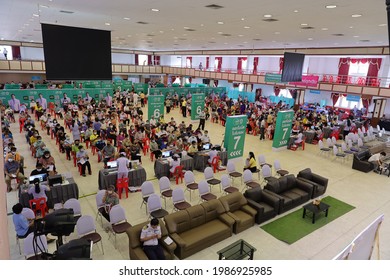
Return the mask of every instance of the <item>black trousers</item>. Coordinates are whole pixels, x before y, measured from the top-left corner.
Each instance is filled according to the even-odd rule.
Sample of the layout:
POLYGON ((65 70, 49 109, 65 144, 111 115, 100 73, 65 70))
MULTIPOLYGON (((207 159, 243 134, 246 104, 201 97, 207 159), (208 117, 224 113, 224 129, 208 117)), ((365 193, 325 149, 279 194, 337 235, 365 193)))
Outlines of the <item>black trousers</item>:
POLYGON ((151 246, 144 246, 143 249, 149 260, 165 260, 165 256, 163 250, 160 245, 155 245, 151 246))
POLYGON ((205 128, 205 119, 200 119, 199 126, 198 128, 202 130, 206 129, 205 128))
POLYGON ((187 109, 187 107, 186 106, 182 106, 182 113, 183 117, 186 117, 187 109))
POLYGON ((88 172, 91 173, 91 166, 89 162, 90 161, 87 161, 83 164, 78 163, 81 165, 82 175, 85 174, 86 168, 88 168, 88 172))

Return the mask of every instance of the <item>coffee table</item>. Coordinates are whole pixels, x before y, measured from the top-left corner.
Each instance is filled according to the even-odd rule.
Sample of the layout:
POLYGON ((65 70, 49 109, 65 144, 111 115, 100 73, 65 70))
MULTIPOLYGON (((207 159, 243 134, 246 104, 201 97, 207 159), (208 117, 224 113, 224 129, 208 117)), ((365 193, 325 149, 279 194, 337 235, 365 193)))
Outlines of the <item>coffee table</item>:
POLYGON ((257 250, 245 241, 241 239, 237 241, 217 252, 219 255, 219 260, 241 260, 245 258, 248 258, 249 260, 253 260, 254 252, 257 250))
POLYGON ((319 205, 315 205, 311 202, 303 206, 303 214, 302 218, 305 218, 306 214, 307 216, 307 211, 312 213, 312 224, 314 224, 316 220, 316 216, 322 212, 325 212, 325 217, 327 217, 330 206, 330 205, 327 204, 322 202, 321 201, 319 205))

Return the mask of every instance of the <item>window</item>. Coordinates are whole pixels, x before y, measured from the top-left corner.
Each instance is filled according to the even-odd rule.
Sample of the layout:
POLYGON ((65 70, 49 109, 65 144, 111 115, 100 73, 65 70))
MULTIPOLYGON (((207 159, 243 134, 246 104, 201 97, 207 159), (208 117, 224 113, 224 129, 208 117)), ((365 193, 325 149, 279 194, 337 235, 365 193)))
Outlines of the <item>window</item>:
POLYGON ((0 60, 4 60, 6 59, 5 56, 5 52, 7 56, 7 60, 13 60, 12 50, 11 46, 0 45, 0 60))
POLYGON ((363 107, 362 103, 362 99, 360 98, 359 102, 352 101, 348 101, 346 96, 340 95, 340 96, 336 104, 335 103, 335 107, 351 109, 353 109, 356 104, 357 109, 358 108, 362 108, 363 107))
POLYGON ((292 98, 292 97, 289 90, 287 89, 281 89, 279 95, 280 96, 282 96, 288 98, 292 98))
POLYGON ((347 73, 351 76, 366 77, 368 72, 369 64, 368 62, 363 63, 359 61, 360 62, 354 63, 350 62, 349 73, 347 73))
POLYGON ((147 65, 148 63, 148 57, 147 55, 143 55, 139 54, 138 57, 138 65, 147 65))

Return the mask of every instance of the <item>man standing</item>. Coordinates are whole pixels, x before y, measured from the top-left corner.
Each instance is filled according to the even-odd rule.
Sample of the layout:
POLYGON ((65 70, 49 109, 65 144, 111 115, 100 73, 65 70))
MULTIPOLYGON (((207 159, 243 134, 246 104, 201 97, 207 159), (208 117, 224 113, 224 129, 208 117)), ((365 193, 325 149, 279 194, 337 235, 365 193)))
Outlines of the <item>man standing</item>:
POLYGON ((186 117, 187 109, 187 102, 185 98, 184 97, 181 105, 182 110, 182 114, 184 118, 186 117))
POLYGON ((70 98, 66 96, 68 95, 65 93, 64 92, 63 97, 61 100, 61 103, 65 112, 67 112, 68 108, 68 106, 71 102, 70 98))
POLYGON ((112 98, 108 92, 107 91, 105 99, 107 107, 111 107, 112 105, 112 98))
POLYGON ((5 60, 8 60, 7 55, 8 54, 8 50, 4 47, 3 52, 3 54, 5 58, 5 60))
POLYGON ((44 98, 43 97, 41 93, 39 95, 39 99, 38 97, 37 101, 45 112, 47 109, 47 100, 44 98))
POLYGON ((14 94, 11 95, 11 101, 10 99, 8 103, 10 107, 15 113, 19 113, 21 104, 20 105, 20 100, 16 99, 14 94))
POLYGON ((86 105, 90 104, 90 103, 92 99, 92 96, 91 98, 88 92, 86 92, 86 97, 84 99, 84 104, 86 105))
POLYGON ((200 120, 199 124, 198 129, 204 130, 205 128, 205 123, 206 115, 205 110, 204 110, 200 112, 199 115, 199 120, 200 120))
POLYGON ((157 218, 153 218, 149 224, 143 227, 143 228, 141 232, 140 241, 143 242, 143 249, 149 260, 165 260, 165 256, 163 251, 158 241, 161 237, 161 229, 159 225, 159 221, 157 218))

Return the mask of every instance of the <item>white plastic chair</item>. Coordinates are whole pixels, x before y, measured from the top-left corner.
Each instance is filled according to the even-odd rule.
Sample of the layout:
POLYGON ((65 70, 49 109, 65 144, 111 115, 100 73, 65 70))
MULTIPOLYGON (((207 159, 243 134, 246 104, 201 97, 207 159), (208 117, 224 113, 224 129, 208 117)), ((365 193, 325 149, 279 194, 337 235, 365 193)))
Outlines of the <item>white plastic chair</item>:
POLYGON ((203 201, 207 201, 218 198, 215 195, 210 192, 210 187, 207 181, 203 180, 198 183, 198 188, 200 200, 200 202, 203 201))
POLYGON ((329 152, 332 150, 329 148, 325 147, 322 140, 319 140, 318 144, 319 146, 319 151, 320 155, 325 153, 325 154, 329 155, 329 152))
POLYGON ((227 171, 229 175, 232 179, 233 183, 235 178, 241 178, 241 186, 242 184, 242 173, 241 173, 237 171, 236 170, 234 162, 230 161, 228 161, 227 166, 227 171))
POLYGON ((77 219, 82 215, 81 211, 81 207, 80 202, 76 199, 74 198, 70 198, 72 199, 68 199, 64 204, 64 209, 73 209, 75 218, 77 219))
POLYGON ((245 170, 243 174, 243 180, 245 185, 244 186, 243 191, 244 189, 245 188, 252 188, 261 187, 259 183, 253 181, 252 172, 249 170, 245 170))
POLYGON ((173 211, 184 210, 187 208, 191 207, 191 204, 190 204, 185 200, 184 193, 183 189, 179 188, 177 188, 173 190, 172 195, 173 206, 174 205, 173 211))
POLYGON ((274 165, 275 173, 279 175, 280 176, 284 176, 290 173, 289 172, 289 171, 282 169, 281 165, 279 160, 275 160, 274 163, 274 165))
POLYGON ((34 237, 34 233, 31 233, 25 238, 24 243, 24 253, 25 259, 38 259, 38 258, 42 253, 46 253, 48 252, 48 248, 47 239, 45 235, 41 235, 34 237))
POLYGON ((213 169, 210 167, 206 167, 204 171, 204 175, 205 179, 210 186, 220 185, 221 181, 220 180, 215 178, 214 175, 213 169))
POLYGON ((187 189, 185 190, 190 192, 190 199, 192 202, 192 192, 198 189, 198 185, 195 181, 195 177, 193 173, 194 172, 187 170, 184 174, 184 180, 186 188, 187 189))
POLYGON ((102 238, 100 234, 96 232, 96 226, 92 216, 87 215, 83 215, 77 220, 76 227, 77 233, 79 238, 81 238, 92 241, 94 245, 95 244, 99 242, 101 243, 101 248, 104 256, 104 252, 102 238))
POLYGON ((103 217, 102 212, 104 211, 105 203, 103 202, 103 198, 106 192, 106 190, 100 190, 96 195, 95 199, 96 201, 97 211, 95 219, 96 222, 99 215, 100 217, 102 227, 103 226, 103 222, 102 217, 103 217))
POLYGON ((109 214, 111 226, 112 226, 112 230, 115 237, 115 240, 114 245, 116 249, 116 235, 119 234, 126 232, 127 229, 131 226, 127 221, 127 220, 124 209, 121 205, 117 204, 112 207, 109 214))
POLYGON ((221 177, 221 187, 223 192, 227 194, 239 191, 240 190, 232 186, 231 181, 232 181, 227 174, 223 174, 221 177))
POLYGON ((148 207, 147 207, 149 214, 150 217, 157 218, 162 218, 167 215, 168 215, 168 212, 162 208, 161 200, 159 196, 156 194, 151 194, 148 199, 147 204, 148 207))
MULTIPOLYGON (((147 202, 148 198, 150 195, 155 193, 153 185, 150 181, 145 181, 141 186, 142 198, 141 209, 144 204, 147 205, 147 202)), ((147 206, 146 208, 146 214, 147 212, 147 206)))
POLYGON ((333 148, 334 160, 338 159, 338 158, 342 160, 344 163, 345 161, 346 154, 342 153, 341 154, 336 146, 333 146, 333 148))
POLYGON ((172 191, 170 181, 168 177, 164 176, 159 179, 159 184, 160 194, 163 199, 164 199, 165 205, 165 210, 166 208, 166 199, 168 198, 172 198, 172 191))
POLYGON ((272 176, 272 172, 271 168, 267 165, 263 165, 262 168, 262 172, 263 180, 261 184, 260 185, 264 182, 268 182, 268 181, 273 179, 275 180, 276 178, 272 176))

